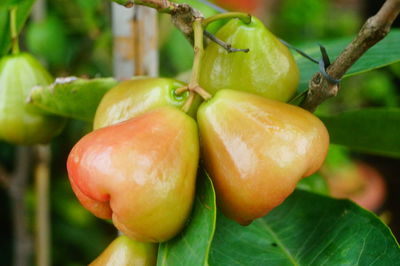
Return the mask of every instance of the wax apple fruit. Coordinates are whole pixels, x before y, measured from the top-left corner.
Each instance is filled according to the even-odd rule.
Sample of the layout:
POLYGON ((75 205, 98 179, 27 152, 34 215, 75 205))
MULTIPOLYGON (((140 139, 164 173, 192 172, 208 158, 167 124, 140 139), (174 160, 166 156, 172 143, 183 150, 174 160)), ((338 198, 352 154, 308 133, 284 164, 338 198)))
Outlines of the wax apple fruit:
POLYGON ((83 137, 73 148, 68 158, 67 167, 71 185, 81 204, 98 217, 107 219, 112 218, 114 225, 126 235, 139 241, 158 242, 165 241, 175 236, 183 227, 190 212, 194 196, 195 180, 199 154, 197 127, 195 121, 190 117, 176 108, 172 107, 162 107, 123 122, 96 130, 83 137))
POLYGON ((35 86, 42 85, 47 85, 51 83, 52 79, 50 75, 32 55, 24 53, 4 57, 0 62, 0 139, 16 144, 25 145, 50 142, 51 138, 60 133, 65 124, 65 119, 46 113, 38 108, 26 102, 31 89, 35 86))
POLYGON ((218 90, 225 89, 241 90, 254 93, 272 99, 283 101, 287 101, 293 97, 299 82, 299 71, 295 61, 289 50, 270 32, 265 28, 261 21, 253 16, 251 23, 247 24, 238 19, 234 19, 230 21, 217 32, 216 36, 222 40, 236 48, 248 48, 251 50, 247 53, 241 52, 229 53, 223 48, 212 42, 207 46, 202 62, 200 81, 201 86, 213 94, 218 90))
POLYGON ((198 112, 198 121, 204 162, 214 184, 219 205, 226 216, 235 220, 243 225, 249 224, 253 219, 263 216, 283 201, 295 188, 297 182, 302 178, 310 175, 319 169, 325 158, 329 142, 329 138, 326 128, 319 119, 307 111, 295 106, 272 100, 248 93, 230 90, 221 90, 211 100, 202 104, 198 112))
POLYGON ((157 253, 157 245, 153 243, 148 243, 138 242, 131 239, 125 236, 120 236, 111 243, 89 266, 151 266, 156 265, 157 253))
MULTIPOLYGON (((173 79, 165 78, 157 78, 141 77, 130 80, 123 81, 104 95, 97 109, 94 121, 94 129, 114 124, 128 119, 144 113, 152 109, 163 106, 174 106, 179 108, 182 107, 187 98, 188 93, 186 92, 179 95, 175 94, 175 89, 186 86, 186 84, 173 79)), ((197 109, 198 103, 196 103, 188 113, 193 115, 197 109)))
POLYGON ((250 12, 254 12, 258 10, 256 9, 262 8, 263 0, 216 0, 215 2, 219 5, 225 8, 239 11, 250 12))

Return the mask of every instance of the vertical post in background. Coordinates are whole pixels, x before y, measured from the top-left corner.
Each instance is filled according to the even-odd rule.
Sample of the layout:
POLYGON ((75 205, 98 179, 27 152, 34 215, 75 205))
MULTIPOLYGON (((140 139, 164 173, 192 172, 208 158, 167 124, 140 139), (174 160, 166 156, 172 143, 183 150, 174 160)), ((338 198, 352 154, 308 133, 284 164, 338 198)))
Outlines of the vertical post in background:
MULTIPOLYGON (((35 152, 34 179, 36 203, 35 214, 35 257, 36 265, 41 266, 49 266, 51 263, 51 252, 50 247, 51 229, 50 216, 49 197, 50 175, 50 160, 51 154, 50 145, 37 145, 33 148, 35 152)), ((36 0, 32 10, 32 18, 34 22, 42 21, 46 16, 46 0, 36 0)))
POLYGON ((40 21, 44 19, 46 15, 46 4, 45 0, 36 0, 35 4, 33 5, 32 12, 32 19, 35 21, 40 21))
POLYGON ((134 76, 157 76, 159 64, 158 55, 158 25, 157 12, 153 9, 141 6, 135 6, 132 8, 127 8, 112 2, 112 27, 114 39, 113 56, 113 62, 114 76, 118 79, 128 79, 134 76))

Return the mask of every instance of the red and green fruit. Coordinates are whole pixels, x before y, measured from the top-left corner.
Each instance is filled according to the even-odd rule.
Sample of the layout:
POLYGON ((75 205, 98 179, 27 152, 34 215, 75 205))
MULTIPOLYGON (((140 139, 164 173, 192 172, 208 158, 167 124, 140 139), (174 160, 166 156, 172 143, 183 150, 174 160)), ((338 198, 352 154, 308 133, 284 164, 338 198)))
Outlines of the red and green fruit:
POLYGON ((200 81, 201 86, 213 94, 222 89, 242 90, 263 96, 272 99, 283 101, 289 101, 294 95, 299 82, 299 71, 296 63, 288 48, 281 43, 279 39, 266 29, 262 22, 253 16, 251 22, 247 24, 239 19, 232 19, 217 32, 216 36, 223 41, 230 44, 235 48, 247 48, 251 50, 247 53, 240 52, 228 53, 224 48, 213 42, 206 47, 204 56, 202 62, 200 81))
POLYGON ((233 10, 248 12, 255 12, 258 8, 262 7, 262 4, 263 0, 215 0, 216 3, 221 6, 228 9, 233 10))
POLYGON ((231 90, 221 90, 209 101, 202 104, 198 112, 198 121, 201 140, 203 158, 207 170, 211 176, 216 190, 217 202, 225 215, 243 225, 249 224, 253 220, 263 216, 280 204, 292 193, 299 180, 312 174, 319 169, 325 158, 329 143, 328 133, 324 125, 317 117, 301 108, 248 93, 231 90))
POLYGON ((114 225, 126 235, 139 241, 154 242, 162 242, 172 238, 181 231, 190 213, 194 197, 196 173, 198 165, 199 150, 197 126, 192 118, 176 108, 167 106, 159 108, 123 122, 96 130, 83 137, 73 148, 68 158, 67 167, 70 180, 73 190, 84 207, 100 218, 108 219, 112 218, 114 225))

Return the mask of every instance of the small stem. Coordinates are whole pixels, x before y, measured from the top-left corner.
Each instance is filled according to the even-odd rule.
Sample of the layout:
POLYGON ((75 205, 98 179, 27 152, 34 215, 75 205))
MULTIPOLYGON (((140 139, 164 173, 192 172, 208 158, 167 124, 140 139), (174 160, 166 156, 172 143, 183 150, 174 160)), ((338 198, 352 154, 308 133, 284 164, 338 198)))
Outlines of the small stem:
MULTIPOLYGON (((206 100, 210 99, 212 97, 209 93, 199 86, 200 73, 203 54, 204 54, 204 31, 202 23, 203 18, 199 17, 195 19, 192 26, 194 34, 194 53, 195 53, 190 81, 188 86, 186 87, 189 92, 189 96, 181 110, 187 113, 191 106, 194 101, 196 94, 198 94, 206 100)), ((183 89, 178 89, 177 92, 182 92, 183 89)))
POLYGON ((188 89, 188 87, 186 86, 178 88, 175 90, 175 94, 177 95, 181 95, 180 94, 187 91, 188 89))
POLYGON ((192 89, 192 90, 202 97, 204 100, 208 100, 212 98, 212 95, 204 89, 202 87, 198 86, 197 86, 192 89))
POLYGON ((201 62, 204 52, 204 44, 203 31, 203 27, 201 21, 201 19, 196 19, 193 24, 194 36, 194 50, 195 54, 194 59, 192 70, 191 77, 189 85, 189 89, 198 86, 200 76, 201 62))
POLYGON ((250 14, 248 14, 240 12, 226 12, 228 13, 223 13, 217 14, 213 16, 207 18, 203 20, 203 27, 206 28, 209 24, 218 20, 225 19, 230 19, 237 18, 241 20, 243 22, 247 24, 251 23, 251 18, 252 18, 250 14))
POLYGON ((186 113, 189 111, 192 104, 194 100, 195 96, 196 96, 194 91, 189 91, 189 95, 187 99, 182 108, 182 111, 186 113))
POLYGON ((13 7, 10 11, 10 24, 12 43, 12 53, 14 54, 18 54, 20 51, 19 47, 19 43, 17 27, 16 23, 17 13, 17 7, 13 7))
POLYGON ((234 48, 231 46, 232 45, 221 40, 211 33, 207 31, 204 31, 204 35, 210 39, 212 41, 219 45, 223 48, 229 53, 238 52, 242 52, 247 53, 251 50, 247 48, 245 49, 240 49, 234 48))

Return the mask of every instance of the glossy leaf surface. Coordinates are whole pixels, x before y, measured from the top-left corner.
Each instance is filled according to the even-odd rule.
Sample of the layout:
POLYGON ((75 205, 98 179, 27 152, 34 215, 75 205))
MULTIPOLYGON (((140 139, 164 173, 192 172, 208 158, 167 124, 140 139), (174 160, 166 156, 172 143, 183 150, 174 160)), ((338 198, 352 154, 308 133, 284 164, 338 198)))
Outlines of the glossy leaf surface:
POLYGON ((346 200, 336 200, 301 190, 297 190, 281 205, 264 218, 255 220, 250 226, 243 227, 219 214, 217 218, 217 227, 210 255, 210 265, 226 266, 224 265, 302 265, 306 266, 333 265, 396 265, 400 257, 400 250, 398 244, 388 228, 373 214, 346 200))
POLYGON ((343 145, 360 151, 400 158, 400 108, 369 108, 341 113, 337 115, 320 117, 328 129, 332 143, 343 145))

